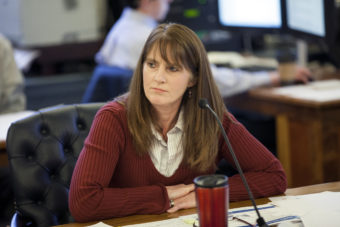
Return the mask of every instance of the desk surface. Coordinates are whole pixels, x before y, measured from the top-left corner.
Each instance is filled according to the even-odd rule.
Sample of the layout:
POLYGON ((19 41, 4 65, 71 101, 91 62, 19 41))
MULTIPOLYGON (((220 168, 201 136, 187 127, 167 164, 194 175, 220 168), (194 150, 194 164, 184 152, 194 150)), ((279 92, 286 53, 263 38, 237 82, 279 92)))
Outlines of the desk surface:
POLYGON ((251 96, 266 100, 280 103, 284 103, 292 105, 297 105, 301 107, 320 108, 339 108, 340 104, 340 79, 334 79, 330 80, 317 81, 302 85, 294 85, 283 87, 259 89, 253 89, 249 92, 251 96))
POLYGON ((6 142, 7 132, 11 124, 11 123, 26 117, 34 113, 34 111, 33 111, 25 110, 27 111, 23 111, 12 113, 4 114, 0 115, 0 150, 5 149, 6 147, 6 142))
POLYGON ((322 82, 330 82, 330 84, 323 86, 323 84, 318 84, 298 85, 283 87, 263 87, 252 89, 248 92, 243 94, 225 98, 224 101, 227 106, 235 106, 242 109, 251 110, 273 115, 280 114, 283 110, 286 112, 299 111, 303 116, 303 112, 312 112, 317 115, 321 111, 329 111, 338 110, 340 107, 340 80, 332 80, 330 81, 319 81, 322 82), (326 89, 328 85, 330 88, 326 89))
MULTIPOLYGON (((160 215, 136 215, 120 218, 115 218, 103 221, 105 223, 112 226, 121 226, 142 223, 157 221, 163 220, 171 218, 175 218, 180 216, 192 214, 196 212, 196 209, 188 209, 182 210, 177 212, 173 214, 169 214, 165 213, 160 215)), ((315 185, 296 188, 286 190, 285 195, 300 195, 320 192, 325 191, 340 191, 340 181, 337 182, 327 183, 315 185)), ((251 202, 249 201, 234 202, 230 203, 230 208, 234 208, 246 206, 251 206, 251 202)), ((98 222, 90 222, 88 223, 75 223, 60 225, 62 227, 79 227, 91 225, 98 222)), ((268 203, 270 199, 264 198, 260 199, 257 199, 256 202, 257 205, 268 203)))

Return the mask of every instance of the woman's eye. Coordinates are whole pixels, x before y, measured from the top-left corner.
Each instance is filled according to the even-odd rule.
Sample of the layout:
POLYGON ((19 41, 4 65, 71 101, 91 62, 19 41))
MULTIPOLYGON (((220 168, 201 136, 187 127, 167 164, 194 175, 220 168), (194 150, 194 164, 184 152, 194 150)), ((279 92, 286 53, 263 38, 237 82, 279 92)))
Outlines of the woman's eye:
POLYGON ((153 62, 147 62, 147 65, 151 68, 155 68, 155 63, 153 62))
POLYGON ((169 69, 171 72, 175 72, 179 71, 179 67, 175 66, 170 66, 169 69))

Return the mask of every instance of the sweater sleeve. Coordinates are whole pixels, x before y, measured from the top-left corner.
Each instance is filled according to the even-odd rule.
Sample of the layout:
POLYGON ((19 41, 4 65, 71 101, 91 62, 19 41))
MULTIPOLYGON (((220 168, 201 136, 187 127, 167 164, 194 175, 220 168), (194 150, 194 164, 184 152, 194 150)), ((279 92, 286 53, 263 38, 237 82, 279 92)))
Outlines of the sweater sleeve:
MULTIPOLYGON (((250 188, 255 198, 266 197, 283 193, 286 189, 287 185, 286 176, 280 161, 253 136, 248 132, 244 126, 240 123, 230 114, 229 118, 225 116, 223 124, 235 154, 244 173, 250 188)), ((229 178, 230 197, 230 201, 236 201, 250 199, 241 178, 239 174, 237 174, 229 178)), ((228 149, 222 137, 220 139, 220 148, 222 147, 224 158, 236 168, 236 166, 228 149)))
POLYGON ((72 215, 77 221, 82 222, 92 221, 124 216, 135 214, 156 214, 164 212, 169 206, 169 199, 164 185, 159 184, 146 186, 142 185, 137 187, 127 187, 121 188, 110 185, 112 178, 117 170, 117 164, 122 153, 126 142, 126 128, 119 118, 109 111, 105 110, 101 110, 97 114, 94 120, 89 134, 76 164, 72 177, 69 195, 69 207, 72 215))

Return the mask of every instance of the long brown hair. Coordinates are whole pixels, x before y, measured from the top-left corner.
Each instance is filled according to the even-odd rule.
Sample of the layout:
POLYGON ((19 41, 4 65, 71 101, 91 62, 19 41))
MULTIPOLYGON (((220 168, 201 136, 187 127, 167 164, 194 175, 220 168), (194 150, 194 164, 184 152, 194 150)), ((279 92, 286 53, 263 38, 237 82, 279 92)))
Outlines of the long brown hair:
POLYGON ((155 122, 152 111, 151 104, 146 97, 143 88, 143 65, 147 55, 153 47, 157 47, 162 58, 168 63, 172 59, 177 62, 171 62, 183 66, 192 73, 196 83, 191 89, 190 96, 188 91, 184 94, 181 105, 184 111, 184 135, 182 139, 182 144, 184 153, 183 158, 190 167, 203 171, 208 169, 214 164, 218 150, 218 145, 219 129, 217 124, 211 113, 206 110, 202 110, 198 105, 199 99, 206 98, 221 120, 226 109, 220 94, 212 76, 205 49, 202 43, 195 33, 184 25, 176 24, 161 24, 151 33, 146 42, 130 84, 129 93, 127 101, 127 114, 128 126, 133 138, 137 153, 142 154, 147 153, 151 146, 153 138, 151 127, 155 122))

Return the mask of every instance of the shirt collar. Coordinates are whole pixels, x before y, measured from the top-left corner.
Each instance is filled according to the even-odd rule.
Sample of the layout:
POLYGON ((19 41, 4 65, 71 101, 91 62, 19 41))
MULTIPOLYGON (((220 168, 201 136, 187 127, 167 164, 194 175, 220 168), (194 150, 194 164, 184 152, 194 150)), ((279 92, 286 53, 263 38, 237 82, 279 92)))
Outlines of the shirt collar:
MULTIPOLYGON (((183 109, 181 109, 176 123, 175 126, 166 134, 179 133, 183 133, 184 123, 184 113, 183 109)), ((160 141, 164 140, 163 139, 160 133, 156 130, 154 126, 152 124, 151 128, 152 132, 156 139, 158 139, 160 141)))

